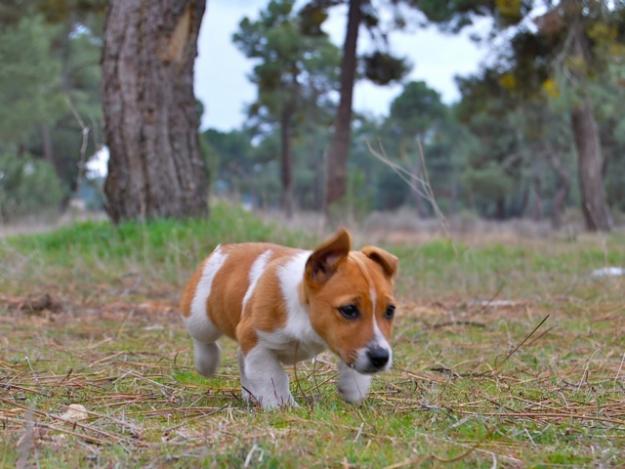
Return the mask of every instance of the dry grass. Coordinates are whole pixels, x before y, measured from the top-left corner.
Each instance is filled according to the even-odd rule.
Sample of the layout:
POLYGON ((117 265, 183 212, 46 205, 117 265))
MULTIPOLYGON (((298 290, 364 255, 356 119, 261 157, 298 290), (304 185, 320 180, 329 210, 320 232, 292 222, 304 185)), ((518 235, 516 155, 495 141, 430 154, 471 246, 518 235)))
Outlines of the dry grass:
MULTIPOLYGON (((625 453, 625 317, 624 280, 583 281, 580 269, 573 277, 566 265, 550 270, 550 259, 572 266, 595 267, 591 244, 529 246, 505 272, 503 265, 472 265, 462 252, 446 261, 447 251, 437 245, 423 248, 414 258, 408 245, 395 248, 404 261, 401 305, 394 338, 395 370, 376 379, 371 397, 359 408, 341 402, 334 389, 334 358, 328 354, 290 370, 294 393, 302 408, 266 413, 247 408, 240 400, 234 343, 224 342, 224 361, 216 377, 206 380, 192 371, 190 345, 176 313, 178 282, 158 281, 156 275, 120 275, 116 281, 79 281, 69 272, 55 271, 57 277, 28 284, 12 284, 0 297, 0 466, 74 467, 78 466, 281 467, 432 467, 619 466, 625 453), (82 404, 88 413, 71 422, 61 419, 70 404, 82 404), (478 290, 479 276, 462 285, 454 283, 463 275, 474 277, 485 271, 483 289, 478 290), (522 284, 509 273, 521 269, 527 278, 522 284), (540 253, 546 262, 535 264, 529 253, 540 253), (494 277, 507 276, 509 281, 495 288, 494 277), (426 278, 412 281, 419 271, 426 278)), ((491 251, 471 251, 480 262, 493 256, 491 251)), ((624 255, 617 245, 609 245, 608 255, 624 255)), ((497 251, 495 256, 510 264, 507 251, 497 251)))

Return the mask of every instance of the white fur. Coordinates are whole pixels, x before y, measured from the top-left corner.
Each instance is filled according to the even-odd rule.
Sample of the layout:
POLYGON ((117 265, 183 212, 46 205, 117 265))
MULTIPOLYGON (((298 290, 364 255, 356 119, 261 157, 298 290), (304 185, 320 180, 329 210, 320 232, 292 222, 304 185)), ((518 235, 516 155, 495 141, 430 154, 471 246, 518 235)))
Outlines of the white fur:
POLYGON ((309 250, 297 254, 276 270, 287 314, 287 321, 284 327, 272 332, 257 331, 259 342, 244 358, 244 372, 254 399, 265 408, 296 404, 288 388, 288 376, 283 369, 281 364, 290 364, 314 357, 326 348, 325 342, 313 329, 310 321, 308 308, 301 301, 299 293, 306 262, 310 255, 309 250))
POLYGON ((240 380, 243 400, 246 402, 250 402, 253 397, 251 394, 251 385, 249 381, 245 372, 245 357, 242 352, 240 347, 237 352, 238 361, 240 373, 240 380))
POLYGON ((211 376, 215 371, 218 365, 220 357, 220 350, 218 345, 214 343, 222 334, 210 320, 206 306, 211 293, 212 285, 215 276, 225 262, 227 255, 221 252, 219 245, 204 264, 202 275, 197 285, 191 305, 191 314, 184 319, 186 328, 193 339, 194 347, 194 361, 197 371, 204 376, 211 376))
POLYGON ((262 253, 254 262, 251 267, 249 275, 249 285, 244 297, 242 301, 243 310, 248 302, 252 295, 254 291, 259 278, 264 271, 273 251, 267 250, 262 253))
POLYGON ((392 365, 392 349, 387 340, 379 328, 376 317, 373 315, 373 338, 367 345, 357 350, 357 357, 352 366, 357 371, 363 371, 369 369, 371 365, 367 353, 368 349, 377 346, 386 349, 389 354, 389 359, 387 363, 381 371, 387 371, 392 365))
POLYGON ((364 275, 370 287, 370 298, 372 306, 373 322, 373 336, 371 341, 365 346, 357 350, 357 357, 352 366, 355 371, 360 370, 367 370, 370 366, 370 361, 367 355, 367 349, 374 347, 380 347, 388 351, 389 355, 389 359, 383 370, 389 370, 392 364, 392 350, 388 342, 382 333, 377 323, 376 313, 377 305, 377 293, 373 284, 368 275, 364 275))
POLYGON ((381 347, 385 349, 389 352, 389 360, 383 370, 388 370, 392 366, 393 352, 391 347, 386 338, 381 331, 378 326, 376 317, 374 315, 373 319, 374 327, 374 343, 381 347))
POLYGON ((371 375, 364 375, 351 368, 341 361, 340 360, 338 365, 339 377, 337 384, 337 388, 343 399, 352 404, 359 404, 364 400, 368 393, 372 377, 371 375))
POLYGON ((309 250, 297 254, 276 270, 287 314, 287 321, 283 328, 268 333, 264 332, 258 332, 264 343, 269 349, 274 351, 281 362, 290 364, 302 360, 312 358, 326 348, 325 342, 314 330, 310 321, 308 307, 300 301, 300 285, 304 277, 305 264, 310 255, 309 250))
POLYGON ((278 407, 297 405, 289 390, 289 379, 287 374, 282 367, 275 353, 263 344, 259 343, 247 353, 244 359, 244 367, 243 374, 246 378, 247 386, 245 386, 252 400, 258 403, 265 409, 272 409, 278 407))
POLYGON ((202 375, 208 377, 212 376, 215 372, 219 364, 221 353, 219 345, 214 342, 206 343, 202 342, 195 338, 192 338, 194 347, 194 365, 197 371, 202 375))

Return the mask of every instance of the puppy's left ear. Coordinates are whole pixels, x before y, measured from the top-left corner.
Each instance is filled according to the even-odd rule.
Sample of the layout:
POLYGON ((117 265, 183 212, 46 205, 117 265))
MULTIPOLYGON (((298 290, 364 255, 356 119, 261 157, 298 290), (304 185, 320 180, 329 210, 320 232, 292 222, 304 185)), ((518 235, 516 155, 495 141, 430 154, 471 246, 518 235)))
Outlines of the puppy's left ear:
POLYGON ((393 278, 397 272, 399 262, 397 257, 383 249, 375 246, 364 246, 361 251, 372 260, 380 265, 388 278, 393 278))
POLYGON ((347 257, 351 248, 351 237, 348 231, 344 229, 340 229, 331 238, 315 249, 307 261, 305 269, 305 279, 310 286, 314 288, 318 288, 328 281, 336 271, 340 262, 347 257))

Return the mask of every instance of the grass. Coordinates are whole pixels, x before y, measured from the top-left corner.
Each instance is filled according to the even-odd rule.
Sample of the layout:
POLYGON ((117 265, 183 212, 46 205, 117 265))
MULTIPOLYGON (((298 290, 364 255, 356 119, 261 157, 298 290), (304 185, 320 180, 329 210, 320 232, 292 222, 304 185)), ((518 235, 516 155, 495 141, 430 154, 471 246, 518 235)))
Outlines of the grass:
POLYGON ((494 467, 546 467, 615 466, 623 463, 625 451, 625 326, 624 281, 617 279, 591 280, 588 272, 605 265, 625 265, 625 249, 620 236, 575 240, 550 240, 471 245, 457 240, 387 246, 400 257, 401 271, 397 289, 401 300, 394 336, 395 367, 392 371, 375 379, 371 396, 360 408, 345 404, 335 394, 333 357, 325 353, 314 363, 301 363, 291 376, 298 409, 269 412, 249 411, 240 400, 235 345, 224 340, 223 364, 216 376, 207 380, 194 372, 189 342, 176 315, 177 292, 197 261, 219 242, 266 240, 311 247, 316 240, 310 235, 289 231, 227 206, 216 206, 211 220, 124 225, 116 229, 105 223, 79 224, 47 234, 9 238, 0 245, 0 468, 32 463, 42 467, 108 466, 243 467, 494 467), (68 423, 59 418, 70 404, 82 404, 89 413, 86 419, 68 423))

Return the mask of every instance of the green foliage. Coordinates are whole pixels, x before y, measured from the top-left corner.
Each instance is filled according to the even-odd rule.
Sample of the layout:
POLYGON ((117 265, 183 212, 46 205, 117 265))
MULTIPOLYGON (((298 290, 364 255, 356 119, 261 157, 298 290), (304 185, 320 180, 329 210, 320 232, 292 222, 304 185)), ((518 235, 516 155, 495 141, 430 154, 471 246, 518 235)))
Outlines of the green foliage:
POLYGON ((35 127, 52 122, 57 118, 62 104, 60 96, 60 65, 49 55, 53 39, 56 33, 55 29, 46 25, 41 17, 23 17, 16 25, 0 28, 0 90, 0 139, 7 150, 5 142, 11 142, 15 148, 26 143, 35 127))
MULTIPOLYGON (((301 35, 303 17, 294 12, 294 0, 272 0, 255 21, 245 18, 240 23, 239 30, 233 37, 234 42, 246 56, 257 61, 250 80, 257 85, 257 99, 248 108, 250 120, 246 125, 254 135, 261 138, 263 143, 259 146, 261 159, 265 149, 279 141, 280 151, 272 152, 271 159, 281 155, 281 174, 287 175, 280 178, 285 186, 285 179, 292 179, 294 155, 294 146, 303 134, 315 126, 322 126, 329 120, 332 108, 331 93, 337 89, 340 53, 325 34, 301 35)), ((262 166, 254 166, 254 171, 246 171, 258 180, 259 172, 270 170, 275 166, 269 163, 262 166)), ((286 193, 287 187, 283 187, 283 202, 292 195, 286 193)), ((265 184, 261 192, 267 193, 265 184)), ((256 194, 257 199, 266 199, 256 194)))
POLYGON ((406 83, 400 95, 392 101, 390 109, 390 114, 389 118, 404 131, 414 136, 418 135, 423 136, 428 130, 436 125, 439 121, 445 117, 446 111, 445 105, 443 104, 439 93, 428 87, 426 83, 422 81, 406 83))
POLYGON ((408 73, 411 68, 406 59, 395 57, 386 52, 375 51, 371 54, 363 57, 365 68, 364 74, 367 79, 378 85, 387 85, 395 81, 399 81, 408 73))
POLYGON ((502 27, 514 26, 520 23, 526 15, 530 13, 537 2, 533 0, 407 0, 406 3, 417 8, 432 22, 438 24, 442 29, 457 32, 470 25, 480 16, 489 16, 493 18, 497 26, 502 27))
POLYGON ((250 116, 258 118, 266 123, 278 123, 286 111, 292 114, 304 112, 307 106, 318 106, 317 102, 326 99, 329 92, 336 89, 338 76, 339 51, 329 40, 325 34, 306 36, 300 34, 299 17, 294 10, 294 0, 272 0, 265 10, 261 11, 259 19, 255 20, 244 18, 240 23, 238 32, 234 34, 233 41, 246 56, 257 61, 250 79, 258 86, 258 98, 250 107, 250 116))
MULTIPOLYGON (((388 37, 394 28, 402 29, 406 26, 402 13, 398 6, 401 2, 395 1, 382 7, 366 0, 361 5, 361 25, 366 28, 374 43, 374 50, 358 58, 362 72, 361 76, 375 84, 383 86, 395 82, 400 82, 407 74, 411 67, 407 59, 391 54, 388 49, 388 37), (387 26, 381 18, 385 9, 390 10, 394 19, 391 26, 387 26)), ((329 10, 334 7, 345 4, 350 2, 339 0, 309 0, 299 12, 300 22, 300 30, 303 35, 316 37, 324 34, 322 27, 324 22, 329 18, 329 10)))
POLYGON ((17 157, 5 154, 0 156, 0 221, 5 222, 27 215, 37 214, 47 211, 55 211, 59 209, 62 198, 64 194, 61 183, 48 163, 27 157, 17 157))
POLYGON ((210 219, 192 219, 181 221, 165 219, 151 221, 147 223, 127 222, 116 225, 106 222, 86 222, 60 229, 52 233, 11 238, 7 241, 9 246, 22 252, 38 253, 43 261, 50 264, 67 266, 73 256, 81 259, 84 264, 94 267, 103 259, 120 264, 127 262, 151 263, 156 262, 168 265, 179 265, 182 261, 188 268, 212 250, 218 243, 239 242, 248 240, 281 242, 292 244, 297 240, 309 240, 307 236, 300 233, 280 232, 276 226, 264 222, 239 207, 226 204, 217 204, 212 209, 210 219))
POLYGON ((95 152, 101 144, 100 75, 99 63, 101 42, 96 32, 99 28, 98 19, 103 13, 104 3, 98 0, 46 0, 41 2, 7 2, 0 11, 0 59, 4 65, 0 70, 0 152, 21 154, 26 151, 35 158, 46 159, 62 183, 64 192, 68 194, 78 190, 80 150, 83 144, 82 126, 78 119, 91 129, 86 149, 87 157, 95 152))
POLYGON ((485 202, 498 200, 505 197, 510 193, 513 186, 513 181, 504 171, 501 167, 493 164, 489 164, 483 168, 473 168, 464 173, 463 179, 468 191, 472 193, 474 197, 479 197, 485 202))

